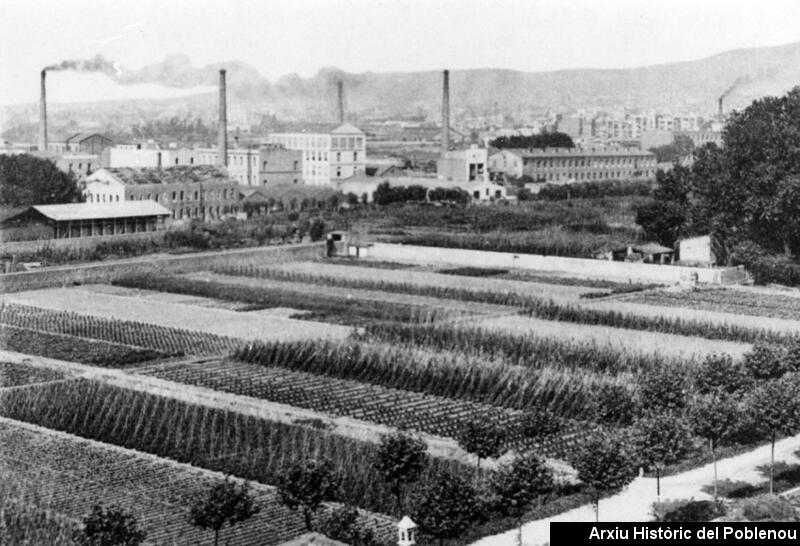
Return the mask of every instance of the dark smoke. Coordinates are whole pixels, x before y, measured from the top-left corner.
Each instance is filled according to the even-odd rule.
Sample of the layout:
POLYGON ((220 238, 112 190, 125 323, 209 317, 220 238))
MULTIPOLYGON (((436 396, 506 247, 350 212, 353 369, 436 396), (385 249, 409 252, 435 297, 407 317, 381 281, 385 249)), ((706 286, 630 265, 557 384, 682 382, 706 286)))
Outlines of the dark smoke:
POLYGON ((45 71, 61 71, 70 70, 84 72, 100 72, 116 78, 120 74, 121 70, 118 64, 107 59, 100 54, 91 59, 81 60, 65 60, 57 64, 50 65, 44 68, 45 71))
POLYGON ((725 98, 738 87, 747 83, 750 81, 750 77, 744 76, 736 79, 723 93, 719 98, 721 100, 725 98))

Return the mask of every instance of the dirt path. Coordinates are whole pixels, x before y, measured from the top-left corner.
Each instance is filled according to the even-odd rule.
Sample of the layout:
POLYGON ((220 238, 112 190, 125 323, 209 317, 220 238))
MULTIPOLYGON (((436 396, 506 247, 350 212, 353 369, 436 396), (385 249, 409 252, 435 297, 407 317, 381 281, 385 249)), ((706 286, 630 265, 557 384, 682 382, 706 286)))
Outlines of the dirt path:
MULTIPOLYGON (((652 521, 651 508, 656 499, 656 479, 640 477, 618 494, 600 501, 599 511, 601 522, 641 522, 652 521)), ((702 491, 702 487, 713 484, 713 465, 709 464, 680 474, 661 478, 662 499, 711 499, 710 495, 702 491)), ((770 462, 770 445, 766 444, 746 453, 718 461, 719 480, 730 479, 755 484, 766 480, 755 468, 770 462)), ((538 546, 550 542, 550 522, 592 522, 596 520, 592 505, 585 505, 550 518, 529 522, 523 526, 523 545, 528 546, 538 546)), ((775 460, 794 464, 799 460, 795 453, 800 445, 800 434, 777 442, 775 448, 775 460)), ((516 544, 517 530, 512 530, 505 533, 483 538, 471 546, 512 546, 516 544)))

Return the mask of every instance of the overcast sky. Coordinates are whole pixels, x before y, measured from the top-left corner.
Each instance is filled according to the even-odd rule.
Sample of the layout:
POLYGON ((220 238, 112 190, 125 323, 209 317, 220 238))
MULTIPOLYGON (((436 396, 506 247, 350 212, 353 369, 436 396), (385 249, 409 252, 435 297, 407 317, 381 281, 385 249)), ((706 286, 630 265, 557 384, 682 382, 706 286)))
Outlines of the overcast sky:
MULTIPOLYGON (((43 66, 66 59, 92 57, 99 53, 131 69, 162 60, 167 53, 186 53, 196 65, 237 59, 251 64, 272 80, 290 72, 309 77, 322 67, 335 66, 351 72, 482 68, 487 67, 539 71, 573 68, 619 68, 697 59, 732 49, 776 45, 800 41, 800 0, 287 0, 2 0, 0 15, 0 105, 37 97, 38 72, 43 66)), ((52 99, 75 100, 93 92, 81 88, 82 80, 106 94, 114 93, 96 80, 65 77, 69 82, 52 99)))

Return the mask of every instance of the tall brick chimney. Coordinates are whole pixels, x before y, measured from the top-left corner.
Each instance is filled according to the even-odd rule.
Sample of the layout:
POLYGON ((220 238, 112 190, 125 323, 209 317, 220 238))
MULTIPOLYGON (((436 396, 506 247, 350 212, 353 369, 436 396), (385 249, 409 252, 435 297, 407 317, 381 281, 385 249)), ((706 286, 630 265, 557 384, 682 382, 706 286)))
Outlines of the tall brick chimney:
POLYGON ((338 119, 340 123, 344 123, 345 118, 344 95, 344 90, 343 81, 339 80, 337 83, 338 93, 338 119))
POLYGON ((218 158, 217 165, 226 167, 228 160, 227 155, 228 146, 227 141, 227 123, 226 100, 226 69, 219 69, 219 115, 218 138, 218 158))
POLYGON ((46 70, 42 70, 40 76, 40 102, 39 137, 38 148, 40 152, 46 152, 48 144, 47 131, 47 114, 46 109, 47 105, 46 100, 46 70))
POLYGON ((442 110, 442 123, 441 152, 443 157, 449 151, 450 145, 449 133, 450 123, 449 85, 449 71, 444 69, 443 76, 443 87, 442 110))

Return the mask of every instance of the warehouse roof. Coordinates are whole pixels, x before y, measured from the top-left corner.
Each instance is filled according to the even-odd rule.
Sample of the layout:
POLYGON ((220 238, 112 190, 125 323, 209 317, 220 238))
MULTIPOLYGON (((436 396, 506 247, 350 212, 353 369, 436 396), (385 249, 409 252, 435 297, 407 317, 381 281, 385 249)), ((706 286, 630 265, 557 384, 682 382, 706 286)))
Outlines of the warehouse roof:
POLYGON ((174 166, 163 168, 135 168, 129 167, 104 169, 121 183, 127 185, 168 184, 207 182, 211 181, 236 183, 229 177, 227 170, 221 167, 210 165, 186 165, 182 166, 174 166))
POLYGON ((621 156, 656 157, 652 152, 628 148, 579 148, 557 148, 535 149, 526 149, 512 148, 499 150, 495 153, 508 152, 524 158, 577 157, 614 157, 621 156))
POLYGON ((139 201, 127 201, 115 203, 81 203, 31 206, 31 209, 52 220, 58 221, 107 219, 152 216, 167 216, 172 213, 163 206, 153 201, 143 200, 139 201))

